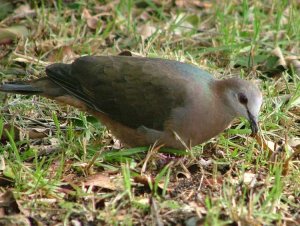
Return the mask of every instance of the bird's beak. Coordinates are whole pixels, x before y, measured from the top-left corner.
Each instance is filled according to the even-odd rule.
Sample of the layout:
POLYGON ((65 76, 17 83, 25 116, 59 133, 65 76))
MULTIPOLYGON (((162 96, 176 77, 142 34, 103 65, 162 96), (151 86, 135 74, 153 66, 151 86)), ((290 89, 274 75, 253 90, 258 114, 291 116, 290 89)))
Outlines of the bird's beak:
POLYGON ((250 124, 250 128, 251 126, 252 133, 251 135, 253 136, 257 134, 258 130, 258 121, 257 117, 253 116, 248 110, 248 117, 250 124))

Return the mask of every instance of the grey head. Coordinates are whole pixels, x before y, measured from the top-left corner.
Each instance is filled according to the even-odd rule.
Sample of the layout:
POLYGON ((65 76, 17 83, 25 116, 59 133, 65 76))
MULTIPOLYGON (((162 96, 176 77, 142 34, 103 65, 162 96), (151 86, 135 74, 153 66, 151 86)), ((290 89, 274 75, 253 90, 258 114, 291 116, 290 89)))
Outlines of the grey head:
POLYGON ((229 109, 227 110, 236 117, 244 117, 249 120, 252 132, 252 134, 256 134, 258 131, 258 119, 259 113, 262 103, 262 94, 258 87, 252 82, 248 81, 235 77, 219 81, 223 84, 220 87, 223 94, 224 100, 229 109))

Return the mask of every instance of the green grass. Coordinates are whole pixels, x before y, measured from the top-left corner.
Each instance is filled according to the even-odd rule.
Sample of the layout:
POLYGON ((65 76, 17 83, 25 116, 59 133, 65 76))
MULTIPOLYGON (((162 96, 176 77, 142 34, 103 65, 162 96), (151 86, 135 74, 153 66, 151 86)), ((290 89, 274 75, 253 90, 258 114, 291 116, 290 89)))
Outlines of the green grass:
MULTIPOLYGON (((300 135, 299 121, 300 73, 299 61, 300 51, 300 9, 298 1, 220 1, 216 3, 199 1, 200 6, 183 1, 183 6, 173 5, 169 2, 121 0, 116 2, 91 0, 57 1, 53 4, 48 1, 33 1, 27 1, 35 15, 16 20, 10 19, 15 13, 8 14, 1 18, 1 27, 23 26, 17 33, 25 36, 9 44, 0 46, 0 74, 3 81, 42 77, 45 65, 55 62, 71 62, 74 58, 84 55, 114 55, 126 49, 143 56, 167 58, 192 63, 212 73, 217 79, 234 75, 257 81, 264 95, 264 101, 260 117, 260 134, 271 147, 266 147, 250 136, 249 124, 243 119, 235 121, 230 129, 187 153, 166 149, 161 151, 178 155, 170 163, 149 147, 116 150, 118 146, 109 132, 94 118, 71 107, 59 105, 45 98, 0 94, 1 106, 0 134, 2 138, 0 149, 0 195, 12 190, 14 198, 2 198, 4 204, 18 200, 18 206, 0 207, 6 214, 0 215, 0 222, 8 224, 11 219, 53 225, 59 223, 68 225, 75 222, 113 225, 164 224, 239 225, 300 225, 300 164, 299 153, 286 163, 287 159, 300 148, 293 143, 300 135), (87 20, 82 14, 86 8, 92 16, 97 15, 96 29, 89 28, 87 20), (91 176, 101 174, 93 186, 86 186, 87 182, 93 181, 91 176), (283 62, 279 61, 278 52, 282 54, 283 62), (106 188, 110 182, 114 185, 113 189, 106 188), (285 101, 286 94, 290 98, 285 101), (269 148, 275 152, 270 153, 269 148)), ((19 2, 8 7, 16 8, 25 3, 19 2)))

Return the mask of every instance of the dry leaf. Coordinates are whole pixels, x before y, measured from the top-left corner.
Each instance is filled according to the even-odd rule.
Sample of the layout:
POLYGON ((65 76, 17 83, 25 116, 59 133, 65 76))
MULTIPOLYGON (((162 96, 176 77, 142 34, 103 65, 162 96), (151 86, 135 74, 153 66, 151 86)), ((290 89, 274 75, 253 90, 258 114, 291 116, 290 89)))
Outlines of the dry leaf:
POLYGON ((129 50, 125 50, 121 52, 117 55, 122 56, 132 56, 132 54, 129 50))
POLYGON ((49 128, 32 128, 28 131, 25 132, 28 134, 29 139, 38 139, 43 138, 48 136, 49 132, 49 128))
MULTIPOLYGON (((38 156, 47 156, 54 153, 59 152, 61 150, 59 146, 60 145, 31 145, 31 148, 38 150, 38 156)), ((31 156, 33 157, 28 158, 27 161, 31 160, 35 157, 31 156)))
POLYGON ((13 192, 12 192, 9 190, 2 194, 1 193, 0 200, 1 214, 8 215, 13 214, 17 214, 21 212, 19 208, 18 204, 14 196, 13 192))
POLYGON ((206 8, 211 8, 212 6, 212 2, 211 4, 208 0, 207 2, 196 0, 188 0, 190 1, 184 0, 176 0, 175 2, 176 6, 181 7, 189 7, 189 8, 193 7, 206 8))
POLYGON ((66 63, 70 63, 74 61, 74 59, 78 58, 80 56, 75 53, 74 53, 72 48, 69 46, 60 46, 54 49, 48 57, 48 61, 53 62, 54 62, 60 61, 66 63))
POLYGON ((206 160, 202 158, 199 160, 199 164, 205 168, 206 167, 207 167, 211 166, 213 162, 212 159, 210 159, 206 160))
POLYGON ((280 65, 284 67, 285 69, 287 68, 287 64, 284 57, 282 52, 280 48, 278 47, 276 47, 272 52, 272 54, 276 56, 277 58, 278 56, 278 65, 280 65))
POLYGON ((176 177, 177 179, 182 178, 189 178, 187 179, 191 178, 191 177, 190 173, 188 173, 183 171, 180 171, 176 172, 176 177))
POLYGON ((14 14, 13 19, 20 19, 24 18, 28 16, 31 16, 32 17, 36 15, 36 14, 35 10, 31 9, 29 5, 28 4, 25 4, 21 5, 17 8, 14 10, 15 16, 14 14))
POLYGON ((15 141, 19 141, 20 139, 20 129, 17 127, 13 125, 9 124, 5 124, 3 127, 3 131, 0 139, 1 144, 7 144, 5 143, 9 142, 9 138, 7 134, 7 132, 11 133, 9 134, 15 136, 13 137, 15 141))
POLYGON ((254 174, 250 172, 245 172, 243 176, 243 180, 244 184, 248 185, 250 187, 254 187, 254 186, 256 182, 256 174, 254 174))
POLYGON ((139 53, 127 50, 123 50, 125 51, 121 51, 118 55, 123 56, 128 56, 141 57, 145 57, 145 56, 139 53))
POLYGON ((289 67, 289 68, 293 68, 297 74, 298 75, 300 75, 300 57, 294 56, 289 56, 287 57, 286 58, 287 63, 289 67))
POLYGON ((268 156, 271 156, 274 151, 274 142, 268 141, 265 140, 264 137, 260 136, 257 134, 255 137, 256 140, 260 146, 263 150, 263 151, 267 151, 268 152, 268 156))
POLYGON ((139 29, 139 34, 141 35, 143 39, 146 39, 153 35, 156 31, 156 28, 153 26, 149 24, 146 24, 144 25, 140 27, 139 27, 138 31, 139 29))
MULTIPOLYGON (((168 192, 170 192, 174 190, 174 188, 169 186, 165 188, 165 185, 166 181, 162 181, 158 183, 158 187, 162 190, 164 190, 164 189, 168 192)), ((169 182, 168 183, 169 185, 169 182)))
POLYGON ((82 16, 85 20, 86 18, 87 24, 87 25, 90 29, 95 30, 96 30, 96 29, 98 25, 98 18, 96 16, 92 16, 86 8, 84 10, 83 8, 82 16))
POLYGON ((222 185, 223 181, 223 177, 221 176, 219 176, 215 178, 204 178, 203 181, 203 185, 208 186, 214 188, 215 186, 222 185))
POLYGON ((11 26, 13 27, 4 28, 0 28, 0 45, 6 44, 10 44, 11 43, 19 38, 23 37, 27 37, 29 34, 29 33, 28 29, 24 26, 11 26))
POLYGON ((288 145, 292 147, 293 148, 294 148, 300 145, 300 138, 298 137, 294 137, 288 140, 288 145))
POLYGON ((289 166, 289 162, 294 158, 299 155, 300 155, 300 145, 296 145, 298 146, 294 147, 295 151, 284 163, 283 167, 283 171, 282 173, 283 175, 287 175, 288 174, 289 166))
POLYGON ((117 190, 117 186, 113 182, 111 178, 107 175, 102 173, 97 173, 99 174, 96 174, 89 176, 82 181, 82 184, 85 186, 92 186, 99 187, 111 190, 117 190))

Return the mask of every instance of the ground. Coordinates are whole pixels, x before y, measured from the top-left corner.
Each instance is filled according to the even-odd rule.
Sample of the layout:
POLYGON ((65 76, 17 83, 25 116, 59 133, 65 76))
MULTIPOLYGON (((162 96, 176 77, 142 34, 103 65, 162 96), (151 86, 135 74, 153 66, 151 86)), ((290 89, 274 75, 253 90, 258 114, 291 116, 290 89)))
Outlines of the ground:
POLYGON ((2 82, 17 80, 27 80, 43 76, 45 66, 55 62, 71 62, 77 57, 85 55, 116 55, 125 50, 136 55, 172 59, 196 65, 220 78, 239 76, 256 82, 263 92, 264 100, 260 116, 260 133, 256 138, 251 137, 248 122, 244 119, 236 119, 230 128, 211 140, 188 151, 165 150, 154 147, 126 149, 93 117, 69 106, 62 106, 53 101, 41 97, 1 94, 0 123, 0 225, 7 225, 156 225, 300 225, 300 138, 300 103, 300 1, 239 1, 129 0, 68 0, 52 1, 0 0, 0 73, 2 82))

